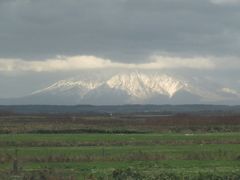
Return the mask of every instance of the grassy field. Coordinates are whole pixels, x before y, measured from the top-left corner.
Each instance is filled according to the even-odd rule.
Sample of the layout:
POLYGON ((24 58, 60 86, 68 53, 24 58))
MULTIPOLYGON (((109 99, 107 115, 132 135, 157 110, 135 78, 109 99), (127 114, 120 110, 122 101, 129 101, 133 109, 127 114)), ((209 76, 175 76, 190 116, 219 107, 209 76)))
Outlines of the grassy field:
POLYGON ((240 143, 239 118, 235 116, 233 117, 219 117, 219 122, 217 117, 194 117, 190 116, 170 117, 158 117, 159 119, 146 117, 138 119, 135 117, 84 117, 80 116, 75 118, 59 116, 27 116, 0 116, 1 125, 0 130, 0 179, 94 179, 162 179, 166 180, 171 179, 201 180, 210 179, 208 180, 231 179, 236 180, 240 179, 240 143))
POLYGON ((202 174, 215 174, 216 176, 233 175, 239 178, 240 170, 240 145, 238 141, 240 140, 240 133, 219 133, 197 134, 181 134, 177 133, 159 134, 16 134, 4 134, 0 135, 0 144, 2 144, 0 151, 1 171, 2 177, 10 175, 13 165, 13 159, 17 158, 19 171, 17 177, 21 178, 33 175, 36 176, 44 175, 55 176, 60 174, 67 179, 73 178, 78 179, 97 179, 101 178, 106 179, 113 178, 113 173, 119 170, 119 177, 126 175, 135 177, 139 176, 144 177, 151 175, 156 178, 163 173, 171 179, 170 176, 199 178, 202 174))

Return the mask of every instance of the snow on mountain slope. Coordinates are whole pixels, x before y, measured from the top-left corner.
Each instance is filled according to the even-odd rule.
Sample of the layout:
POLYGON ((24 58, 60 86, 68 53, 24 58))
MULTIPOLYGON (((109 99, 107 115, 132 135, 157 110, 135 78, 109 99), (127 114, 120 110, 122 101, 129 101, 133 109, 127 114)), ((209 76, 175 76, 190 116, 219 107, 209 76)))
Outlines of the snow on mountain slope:
POLYGON ((127 74, 119 74, 113 77, 109 80, 108 79, 107 83, 111 88, 120 89, 125 91, 131 96, 137 97, 140 98, 146 98, 150 96, 154 93, 162 94, 171 97, 180 89, 188 86, 186 84, 166 75, 156 75, 158 74, 150 75, 143 74, 136 72, 133 73, 127 74))
POLYGON ((78 91, 78 93, 82 98, 88 92, 97 88, 104 84, 108 86, 112 89, 119 90, 126 92, 130 96, 140 98, 146 98, 150 96, 155 93, 165 95, 171 97, 179 90, 183 88, 187 88, 187 84, 167 75, 151 74, 147 74, 136 72, 129 73, 123 73, 117 74, 113 76, 106 80, 88 80, 90 81, 75 79, 63 80, 59 81, 48 87, 41 90, 36 91, 32 94, 50 93, 53 94, 64 93, 68 93, 73 90, 78 91))
POLYGON ((41 90, 36 91, 32 93, 32 95, 37 94, 46 93, 57 94, 62 93, 60 94, 69 93, 77 94, 82 97, 83 96, 88 92, 93 89, 94 89, 102 84, 101 82, 97 82, 89 81, 90 82, 82 81, 65 80, 61 80, 48 87, 41 90))
POLYGON ((158 73, 151 73, 135 71, 124 72, 102 77, 101 73, 92 77, 84 76, 59 81, 48 87, 34 92, 31 96, 48 96, 69 99, 74 99, 74 103, 81 104, 111 104, 152 103, 156 104, 171 103, 181 104, 188 103, 204 103, 222 101, 226 98, 233 97, 229 95, 240 95, 234 90, 206 80, 197 78, 189 79, 185 79, 181 77, 177 77, 170 75, 158 73))

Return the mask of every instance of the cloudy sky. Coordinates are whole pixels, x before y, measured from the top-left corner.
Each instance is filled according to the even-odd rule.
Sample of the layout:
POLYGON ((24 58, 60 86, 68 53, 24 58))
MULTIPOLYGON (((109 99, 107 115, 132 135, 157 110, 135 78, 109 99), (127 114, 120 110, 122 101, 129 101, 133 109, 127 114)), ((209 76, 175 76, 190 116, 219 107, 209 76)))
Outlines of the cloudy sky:
POLYGON ((208 75, 219 80, 232 81, 239 85, 240 69, 240 0, 67 0, 0 0, 0 98, 12 97, 25 95, 35 90, 43 87, 61 78, 75 75, 84 71, 91 71, 104 69, 148 69, 154 71, 161 71, 165 70, 177 72, 183 72, 190 76, 197 74, 208 75))

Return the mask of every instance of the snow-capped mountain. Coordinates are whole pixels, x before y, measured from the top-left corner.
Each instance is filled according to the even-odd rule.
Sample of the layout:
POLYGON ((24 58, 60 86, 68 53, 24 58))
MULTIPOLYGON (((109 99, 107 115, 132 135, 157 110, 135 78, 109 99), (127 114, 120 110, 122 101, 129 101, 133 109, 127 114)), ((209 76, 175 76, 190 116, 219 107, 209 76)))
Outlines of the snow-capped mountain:
POLYGON ((111 88, 118 89, 120 89, 127 92, 130 96, 140 98, 147 98, 151 96, 156 93, 156 94, 160 94, 165 95, 171 97, 179 90, 184 87, 187 88, 187 84, 171 77, 166 75, 157 75, 159 74, 148 75, 136 72, 128 74, 119 74, 114 76, 109 80, 105 83, 111 88))
POLYGON ((225 86, 208 80, 195 77, 188 79, 183 78, 185 77, 166 74, 135 71, 128 72, 121 72, 105 76, 100 73, 93 76, 88 75, 84 75, 77 77, 58 81, 47 87, 36 91, 21 100, 22 104, 86 104, 103 105, 108 104, 112 105, 117 104, 134 104, 138 103, 143 104, 206 104, 204 103, 216 104, 230 101, 239 102, 240 94, 237 90, 225 86))
POLYGON ((73 80, 61 80, 48 87, 41 90, 36 91, 31 94, 34 95, 40 94, 49 93, 53 95, 61 95, 59 94, 65 95, 70 94, 68 95, 74 94, 79 96, 82 97, 91 90, 95 89, 96 88, 102 84, 102 82, 94 81, 85 81, 81 80, 77 81, 73 80))

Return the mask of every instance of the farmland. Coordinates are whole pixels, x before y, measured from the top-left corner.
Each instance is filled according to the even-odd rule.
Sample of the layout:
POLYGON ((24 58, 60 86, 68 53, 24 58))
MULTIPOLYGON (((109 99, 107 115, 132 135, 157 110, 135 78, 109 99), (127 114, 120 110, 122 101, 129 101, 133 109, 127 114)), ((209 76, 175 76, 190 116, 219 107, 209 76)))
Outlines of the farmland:
POLYGON ((125 114, 123 115, 92 115, 70 114, 59 115, 39 114, 1 114, 0 119, 0 179, 240 179, 240 116, 236 114, 220 115, 206 115, 202 116, 198 115, 182 114, 167 116, 125 114))

